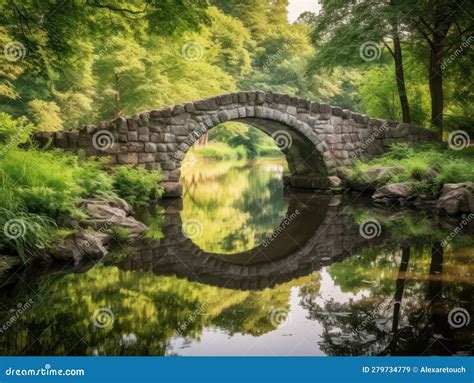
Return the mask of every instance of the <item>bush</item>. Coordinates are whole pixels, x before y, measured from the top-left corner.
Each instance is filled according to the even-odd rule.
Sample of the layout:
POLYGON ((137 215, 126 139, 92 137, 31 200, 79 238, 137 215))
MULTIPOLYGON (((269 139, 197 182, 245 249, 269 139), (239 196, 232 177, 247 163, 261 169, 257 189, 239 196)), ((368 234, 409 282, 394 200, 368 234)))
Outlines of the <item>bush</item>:
POLYGON ((21 144, 27 142, 30 134, 34 129, 34 125, 28 124, 26 118, 23 117, 16 120, 12 119, 12 117, 6 113, 0 113, 0 159, 11 149, 16 147, 21 144))
POLYGON ((56 226, 54 221, 50 218, 42 215, 32 214, 22 210, 11 211, 0 207, 0 226, 3 230, 0 236, 0 250, 9 249, 14 250, 19 255, 23 262, 27 262, 28 256, 33 256, 36 249, 44 249, 50 245, 54 230, 56 226))
POLYGON ((4 178, 8 178, 10 187, 27 211, 47 215, 55 219, 60 214, 75 216, 80 213, 74 206, 74 200, 96 194, 113 194, 111 177, 100 169, 100 163, 78 158, 78 157, 58 150, 45 152, 33 149, 29 150, 12 149, 8 151, 4 158, 0 162, 0 171, 4 178))
POLYGON ((388 167, 392 166, 404 169, 400 172, 389 174, 387 179, 381 180, 379 186, 388 183, 392 183, 410 181, 414 182, 414 189, 418 192, 432 194, 436 194, 444 183, 458 183, 474 180, 474 157, 467 149, 459 151, 455 151, 438 144, 411 145, 409 144, 396 144, 391 147, 389 151, 381 157, 368 161, 357 161, 348 175, 349 179, 355 182, 364 180, 364 171, 373 168, 384 166, 388 167))
POLYGON ((118 195, 129 203, 135 206, 139 206, 147 204, 150 199, 157 199, 161 197, 163 193, 163 190, 160 185, 162 179, 161 174, 157 171, 152 172, 148 171, 142 167, 122 166, 115 169, 113 175, 113 186, 118 195))

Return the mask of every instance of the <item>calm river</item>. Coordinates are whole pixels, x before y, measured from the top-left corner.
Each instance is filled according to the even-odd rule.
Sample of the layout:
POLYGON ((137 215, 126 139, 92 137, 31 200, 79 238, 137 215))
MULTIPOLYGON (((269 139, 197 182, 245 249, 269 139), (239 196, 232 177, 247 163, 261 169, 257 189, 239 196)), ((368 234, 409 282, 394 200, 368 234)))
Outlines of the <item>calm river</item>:
POLYGON ((139 211, 139 217, 151 227, 148 237, 120 246, 103 261, 64 267, 34 267, 1 277, 6 284, 0 292, 0 320, 8 325, 1 330, 0 351, 2 355, 459 355, 469 354, 472 346, 473 272, 473 221, 468 228, 458 221, 442 220, 422 212, 377 209, 361 196, 334 196, 284 192, 282 184, 283 162, 278 160, 261 160, 250 162, 210 162, 185 165, 182 180, 185 192, 183 199, 163 200, 159 206, 149 206, 139 211))

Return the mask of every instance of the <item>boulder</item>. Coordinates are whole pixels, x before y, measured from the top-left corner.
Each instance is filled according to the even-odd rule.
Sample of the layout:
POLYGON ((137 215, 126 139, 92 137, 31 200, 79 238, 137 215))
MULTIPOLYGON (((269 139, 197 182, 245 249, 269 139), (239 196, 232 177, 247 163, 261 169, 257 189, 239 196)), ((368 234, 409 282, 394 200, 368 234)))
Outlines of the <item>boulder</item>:
POLYGON ((375 203, 387 203, 407 201, 416 197, 416 194, 412 191, 413 183, 411 182, 404 182, 402 183, 398 183, 388 184, 376 190, 372 197, 375 203))
POLYGON ((362 172, 362 180, 357 181, 349 180, 348 183, 349 187, 356 191, 363 192, 367 192, 371 193, 375 191, 378 185, 383 183, 389 180, 392 175, 398 174, 404 170, 400 168, 395 166, 391 167, 383 167, 371 168, 366 170, 362 172))
POLYGON ((130 215, 133 211, 132 207, 125 201, 117 197, 107 196, 95 196, 95 197, 79 201, 76 205, 84 210, 87 214, 88 218, 79 220, 78 225, 84 228, 91 228, 100 232, 111 233, 111 226, 118 226, 126 228, 136 235, 146 232, 147 226, 140 222, 130 215))
POLYGON ((106 234, 94 232, 77 232, 79 233, 74 233, 65 238, 63 242, 55 246, 50 250, 50 254, 53 259, 62 260, 69 260, 73 258, 75 265, 85 258, 92 259, 99 259, 108 254, 106 247, 110 239, 110 236, 106 234))
POLYGON ((466 188, 470 190, 471 192, 474 191, 474 182, 466 182, 464 183, 458 183, 456 184, 452 183, 448 183, 444 184, 441 191, 441 195, 445 194, 453 190, 455 190, 461 188, 466 188))
POLYGON ((445 184, 442 189, 441 195, 437 202, 436 207, 440 212, 443 211, 450 215, 455 215, 465 213, 474 213, 474 197, 472 192, 468 184, 445 184))

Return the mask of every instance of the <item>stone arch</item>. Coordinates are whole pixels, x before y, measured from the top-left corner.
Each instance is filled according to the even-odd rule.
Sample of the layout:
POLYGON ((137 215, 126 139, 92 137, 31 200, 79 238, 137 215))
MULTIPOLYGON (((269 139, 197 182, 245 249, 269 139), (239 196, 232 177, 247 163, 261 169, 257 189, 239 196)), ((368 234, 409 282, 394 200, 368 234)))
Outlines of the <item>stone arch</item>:
POLYGON ((193 144, 198 141, 200 137, 213 128, 225 122, 231 121, 243 123, 264 132, 274 140, 286 158, 291 176, 287 183, 295 185, 297 182, 299 186, 311 188, 324 188, 326 185, 328 172, 325 165, 322 155, 318 150, 316 146, 321 144, 321 141, 306 123, 299 124, 295 124, 294 121, 285 123, 270 116, 260 117, 244 117, 242 112, 236 115, 232 113, 235 110, 231 109, 221 114, 220 120, 212 119, 212 115, 207 115, 201 116, 202 122, 198 122, 191 118, 187 121, 187 125, 189 133, 185 141, 178 145, 176 153, 173 157, 176 162, 176 168, 180 168, 182 161, 193 144))
POLYGON ((295 147, 287 151, 292 173, 287 181, 288 185, 295 188, 321 189, 328 186, 326 175, 341 175, 358 158, 373 157, 384 153, 391 144, 399 142, 421 142, 435 140, 434 133, 406 124, 370 118, 359 113, 285 94, 259 91, 249 91, 226 94, 140 113, 127 117, 119 117, 110 122, 102 122, 97 125, 87 125, 79 130, 36 134, 40 147, 51 146, 73 151, 81 150, 88 156, 109 156, 111 166, 126 164, 144 165, 149 170, 160 169, 164 180, 163 185, 167 196, 181 196, 180 179, 180 166, 185 154, 191 145, 193 137, 223 122, 245 120, 262 130, 272 131, 277 123, 294 136, 295 147))

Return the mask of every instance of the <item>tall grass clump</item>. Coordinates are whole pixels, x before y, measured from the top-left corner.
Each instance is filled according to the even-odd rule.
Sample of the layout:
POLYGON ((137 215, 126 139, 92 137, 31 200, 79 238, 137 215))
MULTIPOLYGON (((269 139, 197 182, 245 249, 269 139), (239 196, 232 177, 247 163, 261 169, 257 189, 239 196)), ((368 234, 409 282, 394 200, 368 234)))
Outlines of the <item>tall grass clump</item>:
POLYGON ((470 151, 466 150, 454 151, 440 144, 393 144, 389 151, 380 157, 369 161, 357 161, 353 169, 348 175, 350 180, 355 181, 369 181, 366 175, 368 170, 381 167, 393 167, 398 168, 398 171, 388 173, 386 179, 379 180, 379 187, 384 184, 411 181, 416 191, 428 194, 433 195, 438 193, 443 184, 448 183, 458 183, 470 181, 474 181, 474 156, 470 151))
POLYGON ((123 198, 129 203, 135 206, 140 206, 144 205, 150 201, 150 199, 158 199, 163 195, 163 190, 160 184, 162 179, 161 174, 157 171, 147 171, 144 167, 122 166, 116 168, 113 174, 113 186, 119 197, 123 198))

